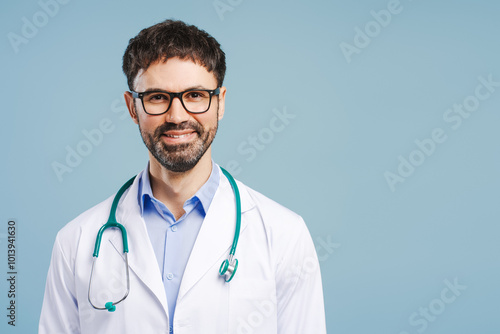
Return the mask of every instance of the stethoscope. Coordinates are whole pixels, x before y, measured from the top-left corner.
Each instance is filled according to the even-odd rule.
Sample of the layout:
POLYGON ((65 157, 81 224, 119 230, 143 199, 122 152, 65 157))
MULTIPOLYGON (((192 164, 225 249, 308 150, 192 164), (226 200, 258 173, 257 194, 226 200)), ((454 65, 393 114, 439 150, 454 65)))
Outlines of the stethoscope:
MULTIPOLYGON (((88 295, 88 299, 93 308, 100 310, 107 310, 113 313, 116 309, 116 305, 126 299, 130 290, 130 281, 128 259, 128 242, 126 228, 116 220, 116 212, 119 200, 123 194, 132 184, 136 176, 134 176, 123 185, 116 194, 112 203, 108 220, 99 230, 97 234, 93 255, 93 259, 89 282, 88 295), (119 300, 115 302, 109 302, 105 303, 104 307, 99 307, 94 305, 91 300, 91 294, 92 278, 94 269, 94 265, 98 256, 103 232, 109 227, 115 227, 121 230, 123 245, 123 250, 126 270, 127 288, 125 295, 119 300)), ((230 183, 235 196, 236 208, 236 226, 233 241, 228 258, 223 261, 219 269, 219 275, 224 276, 225 282, 231 282, 238 267, 238 260, 234 257, 239 237, 241 221, 241 203, 239 189, 233 177, 226 170, 221 167, 222 172, 226 176, 230 183)))

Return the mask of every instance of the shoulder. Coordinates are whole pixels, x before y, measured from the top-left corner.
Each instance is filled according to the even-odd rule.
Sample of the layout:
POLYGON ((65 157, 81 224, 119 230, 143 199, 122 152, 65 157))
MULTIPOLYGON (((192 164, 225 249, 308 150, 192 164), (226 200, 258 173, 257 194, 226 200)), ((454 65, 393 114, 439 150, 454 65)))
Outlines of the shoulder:
POLYGON ((74 259, 79 250, 81 241, 92 235, 95 239, 95 235, 101 226, 105 223, 110 210, 114 195, 113 195, 82 213, 68 223, 58 231, 55 241, 55 247, 65 254, 68 259, 74 259))
MULTIPOLYGON (((301 216, 293 211, 259 192, 251 188, 239 181, 237 181, 239 188, 246 192, 247 200, 251 202, 261 218, 266 229, 271 229, 277 232, 289 235, 301 233, 306 229, 307 230, 306 224, 301 216)), ((245 195, 242 193, 242 201, 245 200, 245 195)))
MULTIPOLYGON (((239 186, 247 193, 248 199, 253 202, 253 208, 249 210, 245 214, 249 215, 247 221, 248 227, 254 232, 257 230, 262 232, 265 237, 265 243, 268 245, 272 259, 276 266, 276 274, 280 277, 288 277, 292 268, 300 268, 304 267, 304 263, 310 264, 312 263, 316 269, 318 261, 313 240, 305 222, 301 216, 257 191, 239 182, 239 186)), ((245 199, 242 194, 242 201, 245 199)))
POLYGON ((79 254, 83 253, 92 254, 92 250, 88 247, 93 247, 93 243, 82 242, 90 238, 95 239, 96 234, 101 225, 105 223, 112 203, 113 195, 105 200, 82 213, 72 220, 59 230, 56 236, 52 252, 51 267, 58 268, 63 262, 71 270, 75 270, 75 264, 79 254), (81 245, 84 245, 83 250, 81 245))
MULTIPOLYGON (((86 210, 64 226, 58 233, 58 238, 65 240, 65 239, 74 240, 74 236, 78 235, 89 230, 95 233, 108 219, 113 201, 117 193, 114 193, 105 200, 86 210)), ((122 204, 131 205, 136 197, 139 185, 140 176, 144 172, 142 172, 134 177, 134 181, 131 185, 127 182, 123 187, 128 186, 121 195, 120 200, 120 204, 116 211, 117 219, 123 210, 122 204)))

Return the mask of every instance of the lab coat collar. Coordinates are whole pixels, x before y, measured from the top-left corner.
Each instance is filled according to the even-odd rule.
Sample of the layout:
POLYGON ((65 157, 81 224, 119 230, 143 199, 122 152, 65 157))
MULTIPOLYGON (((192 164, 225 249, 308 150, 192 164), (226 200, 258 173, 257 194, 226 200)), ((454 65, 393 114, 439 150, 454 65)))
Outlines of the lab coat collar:
MULTIPOLYGON (((178 301, 198 282, 209 269, 215 266, 218 270, 223 260, 227 258, 233 241, 235 228, 236 216, 236 209, 234 193, 229 182, 220 170, 220 174, 219 186, 215 194, 212 202, 206 215, 187 263, 179 290, 178 301)), ((247 189, 242 184, 238 182, 238 186, 241 199, 242 218, 241 221, 240 234, 243 233, 247 225, 247 221, 245 218, 245 213, 253 208, 255 204, 248 193, 247 189)), ((238 253, 236 250, 236 258, 238 253)))
MULTIPOLYGON (((118 222, 122 224, 126 228, 129 248, 128 259, 130 270, 134 272, 137 276, 152 292, 163 307, 165 311, 165 315, 168 319, 168 306, 160 271, 158 266, 153 248, 151 244, 144 220, 140 213, 140 207, 137 199, 139 188, 139 182, 141 174, 147 172, 147 168, 137 175, 133 183, 127 191, 122 197, 117 208, 116 218, 118 222)), ((120 253, 122 249, 122 241, 120 235, 115 234, 115 236, 109 240, 120 253)))

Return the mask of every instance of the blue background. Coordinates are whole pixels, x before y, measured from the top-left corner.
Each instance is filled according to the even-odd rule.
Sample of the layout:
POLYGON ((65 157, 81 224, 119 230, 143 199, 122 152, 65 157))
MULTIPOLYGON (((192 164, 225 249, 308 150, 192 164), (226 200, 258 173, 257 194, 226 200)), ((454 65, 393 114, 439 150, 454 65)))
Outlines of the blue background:
POLYGON ((0 13, 0 45, 2 57, 1 189, 0 266, 2 274, 0 293, 1 333, 36 333, 51 250, 56 232, 77 215, 114 193, 125 180, 145 167, 148 155, 134 123, 129 118, 121 96, 127 88, 120 61, 129 39, 144 28, 168 18, 182 19, 207 31, 220 41, 228 59, 226 113, 213 146, 214 159, 223 166, 236 162, 240 165, 235 177, 304 216, 321 258, 328 333, 500 333, 500 292, 499 155, 500 87, 496 87, 456 129, 442 118, 448 109, 474 95, 480 77, 500 82, 499 3, 495 1, 455 1, 403 0, 383 27, 372 15, 388 8, 389 1, 305 1, 221 0, 227 11, 218 13, 212 0, 166 1, 70 1, 54 11, 24 43, 14 47, 8 36, 23 36, 23 24, 43 17, 41 5, 36 1, 2 2, 0 13), (18 274, 17 327, 7 326, 7 220, 17 220, 18 274), (60 182, 52 166, 54 162, 65 164, 68 146, 74 149, 86 138, 81 131, 95 129, 103 119, 110 119, 113 128, 60 182), (401 158, 418 162, 412 173, 391 187, 385 175, 388 171, 397 176, 401 158), (428 139, 435 128, 441 129, 447 140, 437 144, 429 155, 421 153, 415 141, 428 139), (293 115, 282 131, 268 134, 274 109, 293 115), (451 303, 443 303, 441 292, 447 287, 446 281, 464 286, 451 303), (254 158, 237 147, 250 147, 249 136, 264 138, 254 158), (356 53, 345 55, 341 42, 357 47, 356 53), (423 308, 430 308, 431 318, 419 315, 423 308), (371 37, 359 35, 367 29, 371 37))

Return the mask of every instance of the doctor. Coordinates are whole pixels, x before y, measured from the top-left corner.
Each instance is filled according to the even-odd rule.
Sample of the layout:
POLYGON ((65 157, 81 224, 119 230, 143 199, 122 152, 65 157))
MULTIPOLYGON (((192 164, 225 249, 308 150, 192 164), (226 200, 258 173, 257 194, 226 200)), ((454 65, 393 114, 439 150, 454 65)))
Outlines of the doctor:
MULTIPOLYGON (((128 297, 116 306, 116 311, 97 310, 91 304, 101 307, 107 302, 119 300, 127 291, 127 274, 120 231, 115 228, 106 229, 102 237, 100 252, 94 268, 90 295, 89 284, 97 231, 107 221, 114 195, 86 211, 62 228, 56 238, 47 280, 38 333, 122 333, 229 334, 240 333, 321 334, 326 332, 322 287, 319 264, 311 237, 301 217, 237 181, 241 199, 241 229, 236 254, 240 266, 229 283, 219 273, 220 264, 227 258, 233 241, 236 214, 235 195, 228 180, 211 158, 211 145, 225 110, 226 87, 222 86, 225 73, 225 56, 218 42, 204 31, 179 21, 168 20, 143 30, 130 41, 123 58, 123 67, 130 90, 124 96, 132 119, 138 126, 143 140, 149 151, 149 161, 120 199, 116 214, 117 219, 127 230, 130 290, 128 297)), ((258 92, 248 92, 246 99, 258 98, 258 92)))

